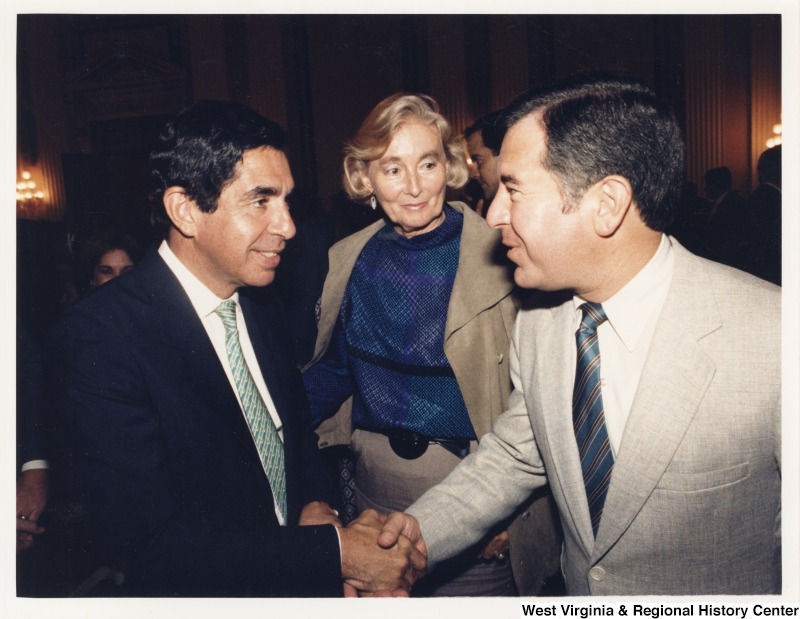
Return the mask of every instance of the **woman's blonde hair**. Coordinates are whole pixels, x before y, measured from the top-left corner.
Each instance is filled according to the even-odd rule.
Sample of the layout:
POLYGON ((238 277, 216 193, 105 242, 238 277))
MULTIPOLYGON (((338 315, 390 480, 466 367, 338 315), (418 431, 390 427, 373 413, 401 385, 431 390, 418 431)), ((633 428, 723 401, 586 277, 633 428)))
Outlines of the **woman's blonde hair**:
POLYGON ((422 94, 410 94, 401 92, 389 96, 376 105, 363 122, 355 136, 345 145, 343 167, 343 181, 344 189, 351 199, 365 201, 372 193, 365 185, 362 177, 369 163, 380 158, 387 149, 396 132, 404 123, 413 118, 435 127, 441 137, 448 166, 446 184, 452 188, 460 188, 467 182, 469 173, 466 161, 466 151, 460 136, 454 133, 449 123, 439 111, 439 106, 432 97, 422 94))

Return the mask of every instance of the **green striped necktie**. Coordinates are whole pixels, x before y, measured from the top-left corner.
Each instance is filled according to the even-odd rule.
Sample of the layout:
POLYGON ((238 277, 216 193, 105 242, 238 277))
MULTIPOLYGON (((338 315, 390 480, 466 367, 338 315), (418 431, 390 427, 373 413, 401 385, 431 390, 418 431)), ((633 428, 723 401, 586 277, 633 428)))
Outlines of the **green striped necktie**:
POLYGON ((285 522, 287 513, 284 453, 283 445, 275 425, 260 394, 250 371, 245 361, 240 342, 237 324, 235 301, 229 299, 222 302, 214 312, 221 318, 225 328, 226 349, 234 379, 250 430, 272 490, 275 502, 285 522))

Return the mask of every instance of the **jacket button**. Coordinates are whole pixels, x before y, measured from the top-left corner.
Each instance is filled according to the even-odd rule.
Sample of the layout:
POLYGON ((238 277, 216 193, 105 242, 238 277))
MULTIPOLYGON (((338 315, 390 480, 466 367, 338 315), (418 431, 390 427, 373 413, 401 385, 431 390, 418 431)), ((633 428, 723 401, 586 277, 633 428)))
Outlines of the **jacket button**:
POLYGON ((530 518, 530 511, 526 511, 521 515, 522 520, 526 520, 530 518))
POLYGON ((592 580, 597 581, 603 581, 605 577, 605 570, 599 566, 595 566, 589 570, 589 575, 592 580))
POLYGON ((504 357, 504 356, 502 353, 497 356, 497 358, 498 364, 502 364, 504 357))

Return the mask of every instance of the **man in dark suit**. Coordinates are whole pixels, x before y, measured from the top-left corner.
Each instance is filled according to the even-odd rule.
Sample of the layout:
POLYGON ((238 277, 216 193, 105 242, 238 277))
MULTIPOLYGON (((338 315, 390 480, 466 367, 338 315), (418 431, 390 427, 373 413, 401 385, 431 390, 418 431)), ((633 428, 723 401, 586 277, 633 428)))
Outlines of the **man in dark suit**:
POLYGON ((376 545, 378 514, 366 513, 345 530, 337 518, 335 481, 320 460, 307 420, 302 385, 288 358, 290 347, 276 300, 247 289, 271 284, 285 244, 296 232, 286 204, 294 185, 284 149, 286 137, 282 129, 251 111, 233 104, 201 102, 182 111, 166 125, 151 156, 152 174, 157 183, 154 222, 165 240, 128 274, 104 286, 63 314, 53 331, 50 381, 56 396, 58 438, 54 466, 60 500, 53 516, 64 545, 65 571, 75 594, 142 596, 341 596, 344 581, 369 590, 391 581, 408 590, 425 560, 406 540, 387 553, 376 545))
POLYGON ((705 196, 711 202, 706 234, 706 249, 702 256, 738 268, 742 268, 742 253, 748 226, 745 200, 733 187, 732 171, 727 167, 718 167, 707 170, 704 175, 703 185, 705 196))
POLYGON ((772 283, 781 285, 782 235, 782 218, 781 214, 782 194, 781 144, 766 150, 760 155, 757 166, 759 185, 747 199, 748 234, 746 240, 744 261, 741 268, 772 283))
POLYGON ((42 407, 43 385, 42 364, 40 347, 24 323, 18 320, 16 325, 17 335, 16 363, 17 371, 17 404, 16 409, 17 431, 17 465, 16 508, 17 552, 32 548, 36 537, 45 532, 38 522, 44 511, 48 498, 49 472, 47 466, 47 450, 42 407))

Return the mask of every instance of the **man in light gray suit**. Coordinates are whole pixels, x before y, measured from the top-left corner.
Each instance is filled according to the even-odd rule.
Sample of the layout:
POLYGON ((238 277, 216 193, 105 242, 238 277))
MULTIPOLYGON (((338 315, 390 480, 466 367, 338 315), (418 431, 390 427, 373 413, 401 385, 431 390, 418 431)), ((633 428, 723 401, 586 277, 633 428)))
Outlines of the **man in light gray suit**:
POLYGON ((518 285, 545 291, 519 315, 510 355, 514 388, 507 409, 473 455, 402 514, 390 514, 379 542, 389 546, 401 530, 428 552, 429 568, 480 538, 487 529, 548 479, 559 509, 565 538, 561 562, 569 595, 779 593, 781 588, 780 339, 780 293, 777 287, 739 271, 696 257, 664 234, 677 208, 683 168, 683 148, 676 120, 646 86, 630 79, 595 76, 573 80, 528 95, 512 104, 499 164, 502 184, 486 218, 490 226, 501 229, 518 285))

